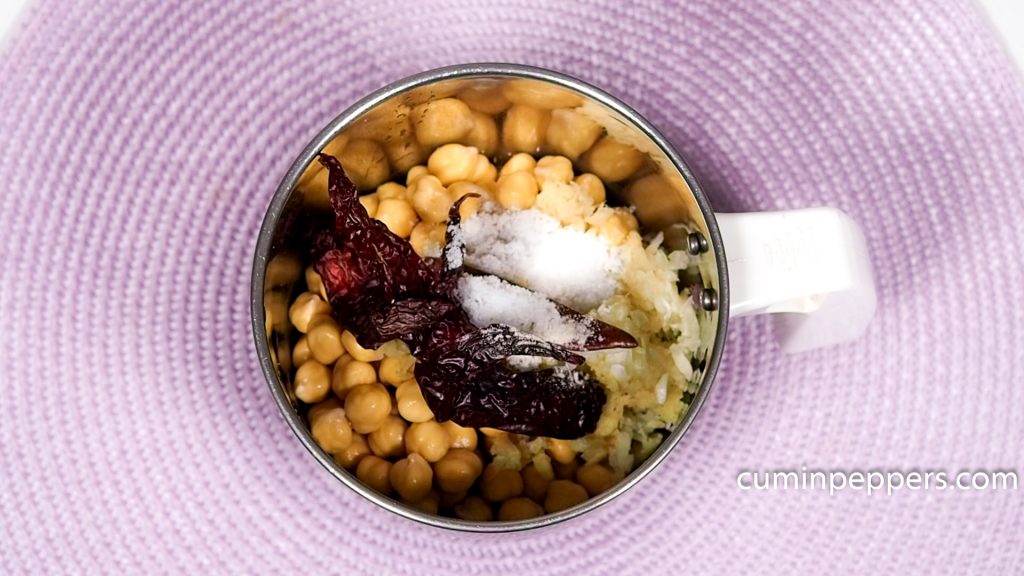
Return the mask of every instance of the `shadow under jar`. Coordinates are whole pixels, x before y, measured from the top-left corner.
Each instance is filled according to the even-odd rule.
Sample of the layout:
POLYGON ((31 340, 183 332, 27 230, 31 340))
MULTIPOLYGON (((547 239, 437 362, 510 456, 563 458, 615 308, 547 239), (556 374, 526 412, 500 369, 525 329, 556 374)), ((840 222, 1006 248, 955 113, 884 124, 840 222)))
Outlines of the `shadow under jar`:
MULTIPOLYGON (((682 159, 649 123, 620 101, 587 83, 547 70, 509 64, 479 64, 442 68, 407 78, 371 94, 334 119, 302 152, 278 187, 260 231, 253 273, 253 324, 259 358, 271 390, 287 422, 308 451, 338 479, 364 497, 406 518, 445 528, 487 532, 532 529, 578 516, 622 494, 658 465, 686 431, 707 394, 722 352, 728 305, 724 253, 711 208, 682 159), (635 378, 621 394, 611 392, 595 437, 589 441, 533 438, 492 429, 473 430, 434 421, 413 378, 413 360, 399 344, 368 351, 331 318, 323 286, 312 266, 307 231, 332 219, 327 193, 327 171, 315 159, 319 151, 336 157, 359 190, 363 207, 421 253, 436 256, 444 239, 444 219, 456 194, 481 190, 485 200, 505 210, 527 209, 554 187, 547 180, 574 183, 573 190, 595 189, 593 212, 604 210, 598 217, 562 214, 561 222, 616 246, 634 231, 666 255, 674 253, 675 294, 693 309, 684 366, 678 360, 671 374, 635 378), (652 424, 626 423, 637 395, 646 395, 647 408, 663 415, 652 424)), ((481 207, 479 201, 462 214, 467 223, 481 207)), ((613 361, 602 368, 617 376, 613 361)), ((663 334, 668 344, 680 334, 663 334)))

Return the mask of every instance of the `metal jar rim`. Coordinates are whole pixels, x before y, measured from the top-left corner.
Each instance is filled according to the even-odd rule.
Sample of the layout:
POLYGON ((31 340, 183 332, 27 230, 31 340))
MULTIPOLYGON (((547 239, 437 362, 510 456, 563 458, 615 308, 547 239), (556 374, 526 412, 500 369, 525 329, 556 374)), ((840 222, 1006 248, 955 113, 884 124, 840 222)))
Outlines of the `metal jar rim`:
POLYGON ((537 67, 503 63, 475 63, 438 68, 407 77, 382 88, 361 99, 332 120, 299 154, 276 189, 260 228, 255 251, 251 281, 251 318, 258 359, 267 384, 284 418, 303 446, 317 461, 340 481, 363 497, 400 516, 431 526, 471 532, 507 532, 541 528, 579 516, 609 502, 635 485, 661 463, 680 440, 694 420, 710 389, 719 366, 728 324, 729 291, 724 247, 712 209, 697 180, 683 159, 660 132, 632 108, 599 88, 567 75, 537 67), (273 238, 284 208, 305 168, 322 148, 357 118, 383 101, 412 89, 444 80, 475 77, 502 77, 531 79, 555 84, 577 92, 610 108, 626 119, 662 151, 687 183, 707 224, 719 279, 719 312, 716 334, 700 385, 682 419, 657 449, 634 470, 610 489, 574 507, 528 520, 476 522, 425 513, 380 494, 365 486, 352 474, 345 470, 317 445, 307 427, 290 402, 278 378, 277 369, 272 359, 265 329, 264 287, 266 269, 273 238))

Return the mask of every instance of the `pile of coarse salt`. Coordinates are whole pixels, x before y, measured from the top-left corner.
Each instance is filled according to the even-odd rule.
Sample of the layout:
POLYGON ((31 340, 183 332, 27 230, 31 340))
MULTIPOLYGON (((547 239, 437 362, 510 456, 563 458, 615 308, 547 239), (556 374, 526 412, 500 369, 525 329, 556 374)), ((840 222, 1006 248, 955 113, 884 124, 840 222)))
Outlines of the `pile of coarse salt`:
POLYGON ((507 282, 494 276, 481 276, 463 275, 459 280, 457 295, 470 320, 475 326, 482 327, 492 324, 503 324, 552 343, 566 345, 584 343, 592 328, 592 324, 561 316, 554 303, 539 294, 507 282))
POLYGON ((598 236, 575 229, 563 227, 557 219, 537 209, 513 210, 485 209, 462 223, 461 239, 466 247, 465 262, 468 266, 530 289, 581 312, 590 311, 615 292, 624 266, 622 252, 598 236))

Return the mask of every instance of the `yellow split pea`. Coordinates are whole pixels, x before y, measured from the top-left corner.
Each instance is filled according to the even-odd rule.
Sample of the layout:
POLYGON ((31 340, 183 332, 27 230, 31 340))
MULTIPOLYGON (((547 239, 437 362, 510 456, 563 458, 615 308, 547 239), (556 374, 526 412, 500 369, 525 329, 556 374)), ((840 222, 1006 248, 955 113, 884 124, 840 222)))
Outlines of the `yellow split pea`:
MULTIPOLYGON (((388 114, 381 130, 367 124, 332 142, 330 149, 362 192, 359 201, 369 214, 408 242, 420 257, 439 257, 445 242, 445 227, 452 204, 469 193, 478 196, 461 204, 461 216, 468 219, 489 202, 511 211, 535 208, 556 217, 565 225, 589 232, 617 245, 629 245, 639 225, 630 211, 606 206, 606 184, 637 196, 660 190, 644 154, 611 136, 581 107, 583 99, 571 92, 524 80, 447 92, 427 102, 403 104, 402 115, 388 114)), ((569 508, 612 487, 621 477, 608 463, 606 452, 593 459, 564 440, 530 438, 493 429, 475 429, 436 420, 415 377, 415 357, 388 344, 376 350, 365 348, 333 319, 324 284, 314 268, 297 260, 278 264, 269 275, 287 293, 293 283, 305 280, 305 289, 287 307, 287 295, 274 318, 294 326, 301 336, 291 349, 295 398, 309 405, 308 420, 315 441, 341 465, 374 490, 400 498, 415 509, 477 521, 526 519, 569 508)), ((298 185, 318 206, 325 207, 327 171, 313 163, 298 185)))

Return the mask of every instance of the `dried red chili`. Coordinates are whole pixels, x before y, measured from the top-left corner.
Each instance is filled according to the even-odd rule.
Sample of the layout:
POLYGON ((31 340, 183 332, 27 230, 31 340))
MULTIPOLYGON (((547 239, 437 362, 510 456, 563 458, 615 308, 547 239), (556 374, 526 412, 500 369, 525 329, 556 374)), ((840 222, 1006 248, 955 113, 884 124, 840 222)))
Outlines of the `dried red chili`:
POLYGON ((315 234, 312 249, 316 269, 322 278, 337 321, 348 327, 364 346, 375 347, 395 338, 406 342, 417 359, 415 375, 426 400, 438 421, 452 420, 464 426, 497 428, 518 433, 559 438, 576 438, 594 430, 606 397, 597 380, 575 367, 585 361, 578 351, 635 346, 636 342, 628 333, 560 305, 559 312, 591 327, 583 344, 573 347, 554 344, 501 324, 478 328, 471 323, 454 294, 459 275, 467 273, 462 266, 464 248, 458 240, 460 198, 450 210, 445 251, 440 259, 418 257, 407 241, 390 232, 384 224, 369 217, 357 198, 357 191, 335 158, 321 154, 318 159, 329 171, 329 195, 335 218, 332 228, 315 234), (520 372, 508 366, 510 356, 540 356, 566 363, 557 368, 520 372))

